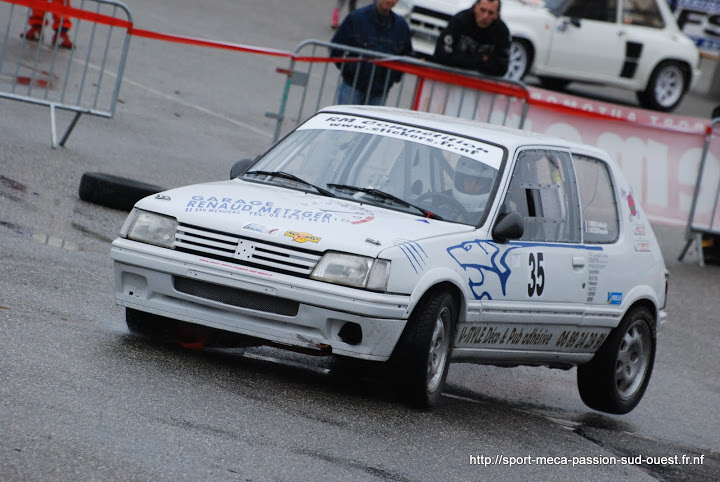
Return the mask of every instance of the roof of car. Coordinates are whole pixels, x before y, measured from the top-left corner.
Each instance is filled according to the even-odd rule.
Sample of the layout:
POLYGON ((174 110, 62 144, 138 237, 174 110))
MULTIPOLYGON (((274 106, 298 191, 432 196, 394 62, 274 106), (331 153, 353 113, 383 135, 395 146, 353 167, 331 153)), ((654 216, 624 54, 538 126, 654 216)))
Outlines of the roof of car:
POLYGON ((450 132, 496 144, 503 145, 511 151, 518 147, 532 145, 549 145, 590 152, 602 153, 605 152, 595 147, 525 130, 490 124, 479 121, 431 113, 391 107, 348 105, 335 105, 324 108, 320 112, 330 112, 379 118, 412 125, 425 127, 446 132, 450 132))

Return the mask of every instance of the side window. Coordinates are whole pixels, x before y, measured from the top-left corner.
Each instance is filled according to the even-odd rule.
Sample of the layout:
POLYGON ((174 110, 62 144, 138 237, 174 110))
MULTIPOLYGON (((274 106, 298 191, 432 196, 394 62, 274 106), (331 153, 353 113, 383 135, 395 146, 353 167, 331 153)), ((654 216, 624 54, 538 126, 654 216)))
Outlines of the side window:
POLYGON ((612 243, 618 239, 619 231, 619 222, 617 204, 611 178, 606 164, 600 160, 580 155, 573 155, 580 196, 583 222, 583 237, 585 243, 595 244, 612 243))
POLYGON ((579 208, 575 178, 570 155, 566 152, 534 149, 520 152, 513 173, 508 192, 505 199, 503 208, 506 212, 517 211, 525 218, 525 230, 522 240, 530 241, 579 243, 581 238, 579 208))
POLYGON ((665 25, 661 14, 656 3, 657 0, 624 0, 623 13, 623 23, 628 24, 658 28, 663 28, 665 25))
POLYGON ((564 14, 565 16, 590 20, 594 20, 614 23, 616 20, 616 12, 617 0, 573 0, 564 14))

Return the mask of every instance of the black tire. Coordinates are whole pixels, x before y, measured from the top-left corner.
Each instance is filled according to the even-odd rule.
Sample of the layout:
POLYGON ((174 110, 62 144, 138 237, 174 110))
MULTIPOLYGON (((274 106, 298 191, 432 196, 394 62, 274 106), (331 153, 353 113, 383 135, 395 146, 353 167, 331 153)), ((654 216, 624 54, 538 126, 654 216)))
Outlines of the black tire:
POLYGON ((94 172, 86 172, 82 176, 79 188, 79 196, 81 200, 118 210, 130 211, 137 201, 147 196, 166 190, 162 187, 130 179, 109 174, 94 172))
POLYGON ((589 363, 577 367, 577 382, 580 395, 584 403, 589 407, 598 411, 614 414, 624 414, 633 410, 643 397, 651 376, 654 364, 656 344, 653 315, 647 307, 633 307, 624 317, 620 324, 615 328, 589 363))
POLYGON ((706 264, 716 265, 720 265, 720 236, 716 236, 709 234, 702 235, 702 242, 701 240, 702 247, 703 259, 706 264))
POLYGON ((399 386, 403 389, 402 394, 411 405, 420 408, 431 408, 438 404, 446 382, 458 313, 456 300, 450 292, 444 289, 438 289, 425 296, 415 309, 399 341, 391 358, 391 364, 399 386))
POLYGON ((511 43, 510 58, 508 69, 504 77, 506 79, 516 81, 521 81, 530 70, 533 61, 534 53, 531 43, 524 39, 513 38, 511 43))
POLYGON ((158 342, 168 342, 173 339, 175 330, 175 324, 173 320, 149 313, 136 310, 130 308, 126 308, 126 324, 131 334, 137 335, 158 342))
POLYGON ((664 61, 659 64, 652 73, 645 90, 637 93, 637 97, 640 104, 644 107, 650 109, 667 112, 672 111, 679 105, 688 89, 689 74, 684 66, 678 62, 670 61, 664 61))
POLYGON ((539 79, 542 86, 543 87, 550 90, 562 91, 568 86, 570 82, 569 80, 555 77, 550 77, 540 76, 539 79))
POLYGON ((178 320, 132 309, 126 307, 126 323, 130 333, 158 343, 178 344, 186 349, 199 350, 205 348, 243 348, 249 345, 248 340, 240 335, 233 333, 188 323, 178 320))

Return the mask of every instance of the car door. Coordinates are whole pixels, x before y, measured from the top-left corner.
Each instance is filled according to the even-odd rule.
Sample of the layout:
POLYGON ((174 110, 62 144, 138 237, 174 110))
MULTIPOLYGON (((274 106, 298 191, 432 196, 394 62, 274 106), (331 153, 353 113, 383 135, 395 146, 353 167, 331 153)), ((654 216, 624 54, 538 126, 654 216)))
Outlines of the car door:
POLYGON ((634 284, 634 262, 639 254, 649 251, 649 246, 645 225, 640 222, 631 191, 617 191, 608 165, 599 158, 573 152, 573 158, 580 197, 584 244, 588 248, 586 314, 585 324, 591 326, 615 326, 622 314, 623 299, 634 284), (629 213, 629 221, 632 226, 631 234, 621 239, 621 220, 619 215, 621 204, 625 204, 629 213))
POLYGON ((560 77, 569 77, 588 80, 616 79, 621 73, 626 55, 626 38, 625 26, 617 21, 618 9, 616 0, 574 0, 562 16, 557 18, 554 28, 546 67, 550 74, 556 74, 560 77))
POLYGON ((586 299, 587 263, 587 252, 581 244, 580 210, 575 176, 569 152, 557 149, 529 148, 518 152, 513 172, 498 215, 512 211, 518 211, 524 219, 525 230, 521 239, 498 244, 499 251, 496 257, 507 269, 504 295, 483 302, 483 319, 488 322, 512 323, 533 328, 548 326, 548 334, 563 325, 580 325, 583 319, 586 299))

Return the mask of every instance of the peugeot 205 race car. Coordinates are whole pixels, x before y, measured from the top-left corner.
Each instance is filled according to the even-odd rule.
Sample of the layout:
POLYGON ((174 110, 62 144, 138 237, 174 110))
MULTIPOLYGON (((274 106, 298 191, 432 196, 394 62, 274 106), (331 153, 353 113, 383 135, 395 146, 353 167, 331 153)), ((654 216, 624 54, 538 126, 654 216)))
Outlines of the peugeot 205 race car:
POLYGON ((667 272, 653 230, 616 163, 599 149, 530 133, 466 120, 383 107, 335 106, 323 109, 253 161, 240 161, 233 166, 230 180, 181 187, 144 198, 136 204, 112 246, 117 303, 125 307, 129 331, 153 337, 170 336, 187 343, 248 346, 264 344, 321 355, 385 362, 411 404, 426 407, 438 403, 451 360, 505 366, 528 365, 577 369, 577 383, 584 403, 600 412, 625 413, 633 409, 643 396, 653 369, 657 330, 666 318, 667 272))

